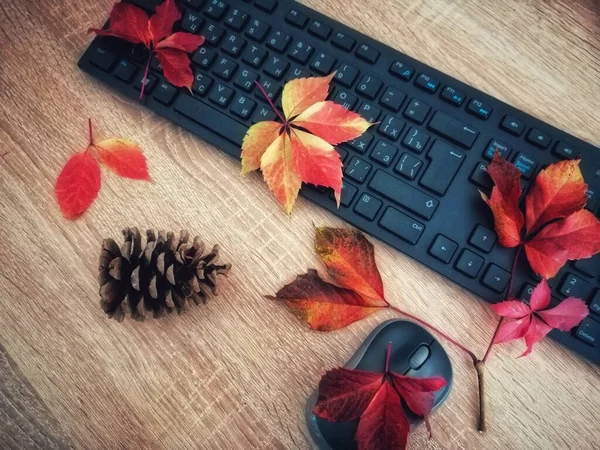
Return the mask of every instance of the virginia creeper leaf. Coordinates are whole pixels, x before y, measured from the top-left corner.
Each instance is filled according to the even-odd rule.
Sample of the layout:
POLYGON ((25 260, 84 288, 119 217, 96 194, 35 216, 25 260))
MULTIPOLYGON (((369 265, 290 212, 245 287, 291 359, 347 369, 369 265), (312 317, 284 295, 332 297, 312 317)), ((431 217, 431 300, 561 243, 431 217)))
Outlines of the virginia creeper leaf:
POLYGON ((154 43, 158 43, 163 39, 170 35, 175 22, 180 19, 182 15, 174 1, 175 0, 166 0, 156 7, 154 15, 149 19, 148 26, 148 31, 150 38, 154 43))
POLYGON ((97 29, 91 28, 88 32, 93 32, 100 36, 111 36, 123 39, 134 44, 143 44, 148 47, 150 44, 150 37, 148 31, 148 16, 143 10, 129 3, 116 3, 113 8, 110 14, 110 25, 108 29, 97 29))
POLYGON ((530 319, 531 322, 524 336, 526 346, 526 350, 521 354, 521 357, 527 356, 531 353, 534 344, 538 342, 546 336, 552 329, 550 326, 536 316, 532 315, 530 319))
POLYGON ((541 318, 550 326, 564 331, 568 331, 579 324, 588 314, 588 307, 582 300, 574 297, 568 297, 559 303, 556 307, 546 310, 537 312, 541 318))
POLYGON ((109 139, 93 145, 97 150, 101 161, 108 167, 120 176, 140 180, 151 181, 146 162, 146 159, 140 148, 132 141, 125 139, 109 139))
POLYGON ((187 54, 178 50, 170 48, 162 48, 160 49, 156 49, 156 55, 161 65, 166 79, 172 84, 176 86, 190 86, 193 84, 194 76, 190 66, 189 58, 187 54))
MULTIPOLYGON (((326 100, 330 82, 333 75, 325 77, 301 78, 290 81, 284 87, 282 95, 283 116, 278 112, 283 123, 269 121, 266 125, 260 122, 250 127, 242 142, 242 174, 261 168, 265 181, 289 215, 296 200, 302 182, 333 188, 338 205, 340 204, 342 180, 342 164, 338 152, 331 146, 341 142, 353 139, 361 135, 371 124, 356 113, 326 100), (304 121, 298 122, 302 116, 304 121)), ((268 97, 273 110, 277 110, 268 97)))
POLYGON ((275 297, 266 297, 275 300, 283 301, 292 312, 300 319, 306 322, 311 328, 322 331, 330 331, 344 327, 375 312, 379 307, 373 306, 365 299, 353 291, 336 286, 321 279, 316 270, 310 269, 306 274, 297 276, 295 280, 278 291, 275 297))
POLYGON ((365 298, 366 302, 371 306, 380 306, 384 307, 388 305, 384 298, 384 289, 380 274, 376 264, 373 245, 368 241, 362 233, 348 229, 318 227, 315 233, 315 249, 326 265, 328 274, 334 282, 340 286, 353 290, 365 298))
POLYGON ((72 156, 63 168, 58 177, 55 186, 55 193, 60 208, 64 216, 69 219, 73 219, 79 216, 88 208, 98 195, 101 185, 101 176, 99 164, 91 153, 88 150, 78 153, 72 156))

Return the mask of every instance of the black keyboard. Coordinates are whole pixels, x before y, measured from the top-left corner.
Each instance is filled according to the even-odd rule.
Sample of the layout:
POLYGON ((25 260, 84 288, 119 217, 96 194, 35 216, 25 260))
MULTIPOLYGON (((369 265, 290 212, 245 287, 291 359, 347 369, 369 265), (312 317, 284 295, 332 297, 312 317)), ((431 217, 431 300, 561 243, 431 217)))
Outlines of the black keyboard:
MULTIPOLYGON (((392 246, 492 303, 505 297, 514 250, 498 245, 491 214, 477 190, 490 193, 491 181, 485 170, 496 150, 522 170, 525 190, 542 167, 559 160, 581 156, 583 174, 589 185, 587 209, 600 214, 600 154, 599 149, 506 104, 292 0, 186 0, 179 3, 184 11, 180 29, 204 35, 207 41, 192 57, 195 79, 192 97, 186 89, 176 89, 163 79, 158 62, 153 59, 143 104, 239 159, 241 142, 250 124, 276 118, 254 83, 257 79, 274 102, 279 102, 284 83, 297 77, 322 76, 337 71, 329 98, 378 123, 360 137, 338 148, 345 165, 342 205, 338 211, 330 191, 305 185, 300 193, 362 230, 392 246)), ((589 303, 590 315, 572 332, 552 331, 551 336, 595 363, 600 365, 600 255, 569 264, 551 281, 554 304, 567 296, 579 296, 589 303)), ((148 51, 111 37, 95 38, 79 62, 80 68, 125 95, 138 99, 148 51)), ((527 300, 537 279, 523 260, 514 281, 516 296, 527 300)), ((161 0, 138 0, 131 2, 151 11, 161 0)))

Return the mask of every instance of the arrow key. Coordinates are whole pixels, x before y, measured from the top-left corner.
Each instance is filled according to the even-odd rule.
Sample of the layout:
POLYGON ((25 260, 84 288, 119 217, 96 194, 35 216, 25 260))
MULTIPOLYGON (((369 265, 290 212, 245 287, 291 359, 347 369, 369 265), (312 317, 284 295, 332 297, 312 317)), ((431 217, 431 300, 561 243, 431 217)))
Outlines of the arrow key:
POLYGON ((466 249, 462 251, 462 252, 459 258, 455 264, 455 268, 470 278, 475 278, 479 272, 484 262, 484 259, 478 255, 466 249))
POLYGON ((458 247, 456 243, 444 236, 439 233, 430 247, 428 251, 430 255, 444 263, 449 263, 458 247))
POLYGON ((487 228, 482 225, 477 225, 474 229, 469 239, 469 243, 478 249, 488 254, 496 241, 496 235, 494 231, 487 228))
POLYGON ((505 289, 509 281, 510 277, 510 273, 507 271, 494 264, 489 264, 489 265, 484 275, 481 280, 481 283, 485 286, 498 293, 502 293, 505 289))

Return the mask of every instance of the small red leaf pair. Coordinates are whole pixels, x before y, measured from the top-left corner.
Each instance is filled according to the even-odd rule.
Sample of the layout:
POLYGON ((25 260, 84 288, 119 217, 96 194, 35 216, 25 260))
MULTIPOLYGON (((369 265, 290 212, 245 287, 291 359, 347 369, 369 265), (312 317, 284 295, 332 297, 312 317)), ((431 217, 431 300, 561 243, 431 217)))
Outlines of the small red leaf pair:
MULTIPOLYGON (((163 68, 163 73, 167 81, 175 86, 191 88, 193 81, 193 75, 188 54, 194 51, 204 43, 204 37, 185 32, 178 32, 171 34, 173 26, 182 16, 174 0, 166 0, 156 8, 155 13, 149 19, 145 11, 129 3, 118 3, 114 5, 110 15, 110 24, 108 29, 90 29, 89 31, 101 36, 114 36, 135 44, 142 44, 155 53, 163 68)), ((139 98, 143 98, 143 88, 139 98)))
POLYGON ((92 137, 91 120, 89 125, 90 135, 89 146, 83 151, 72 156, 63 168, 58 177, 55 186, 55 194, 60 208, 65 218, 74 219, 81 215, 93 203, 99 192, 101 185, 101 172, 98 160, 120 176, 140 180, 151 181, 145 158, 141 150, 134 142, 124 139, 108 139, 95 144, 92 137))
POLYGON ((521 173, 516 167, 496 153, 487 171, 494 182, 492 193, 489 198, 482 194, 493 213, 500 244, 506 247, 514 247, 523 244, 528 261, 535 272, 545 278, 552 278, 568 260, 589 258, 600 251, 600 221, 591 213, 583 208, 587 200, 586 192, 587 188, 579 167, 580 160, 567 160, 552 164, 540 172, 525 199, 526 212, 525 217, 519 208, 519 200, 522 192, 520 183, 521 173), (521 236, 525 228, 525 237, 521 236))
POLYGON ((526 356, 531 352, 534 344, 544 338, 554 327, 567 332, 579 324, 587 315, 589 311, 587 305, 581 299, 572 297, 566 298, 557 307, 546 309, 550 303, 551 297, 551 292, 546 279, 542 279, 531 295, 529 305, 516 299, 512 299, 492 305, 492 309, 501 316, 510 320, 502 322, 494 339, 494 343, 501 343, 524 338, 526 345, 526 351, 520 356, 526 356))
POLYGON ((389 306, 384 297, 383 284, 375 260, 373 246, 362 233, 346 229, 321 227, 316 229, 315 246, 317 252, 325 264, 332 282, 325 281, 319 275, 316 270, 312 269, 278 291, 275 297, 267 298, 283 301, 292 312, 300 319, 306 321, 311 328, 323 331, 335 330, 346 326, 369 315, 379 309, 389 306))
POLYGON ((442 377, 418 378, 397 374, 389 370, 389 362, 391 347, 391 342, 387 348, 385 372, 379 373, 341 368, 328 371, 322 378, 319 385, 319 396, 313 411, 317 416, 330 421, 340 422, 360 419, 355 437, 359 450, 392 450, 405 449, 410 429, 410 424, 402 406, 401 398, 413 413, 424 418, 431 437, 431 429, 428 418, 434 403, 434 393, 446 385, 446 381, 442 377))

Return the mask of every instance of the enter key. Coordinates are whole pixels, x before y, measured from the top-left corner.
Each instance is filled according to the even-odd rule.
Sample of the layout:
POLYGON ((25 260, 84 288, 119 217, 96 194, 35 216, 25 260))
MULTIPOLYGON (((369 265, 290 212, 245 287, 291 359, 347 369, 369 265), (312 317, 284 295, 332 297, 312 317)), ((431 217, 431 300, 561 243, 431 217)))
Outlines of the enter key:
POLYGON ((435 193, 441 196, 445 194, 448 188, 466 157, 464 153, 439 140, 436 139, 427 155, 427 159, 431 161, 420 181, 421 185, 435 193))

